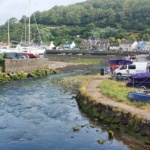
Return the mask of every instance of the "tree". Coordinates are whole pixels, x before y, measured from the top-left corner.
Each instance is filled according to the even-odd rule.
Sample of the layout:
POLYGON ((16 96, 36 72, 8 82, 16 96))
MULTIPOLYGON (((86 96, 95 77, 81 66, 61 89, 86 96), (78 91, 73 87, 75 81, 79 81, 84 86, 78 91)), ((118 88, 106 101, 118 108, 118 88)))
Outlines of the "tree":
POLYGON ((113 43, 114 41, 115 43, 115 38, 114 37, 110 37, 109 40, 109 41, 113 43))
POLYGON ((9 18, 11 19, 7 20, 5 24, 8 24, 8 20, 9 22, 9 24, 15 24, 18 22, 17 18, 9 18))

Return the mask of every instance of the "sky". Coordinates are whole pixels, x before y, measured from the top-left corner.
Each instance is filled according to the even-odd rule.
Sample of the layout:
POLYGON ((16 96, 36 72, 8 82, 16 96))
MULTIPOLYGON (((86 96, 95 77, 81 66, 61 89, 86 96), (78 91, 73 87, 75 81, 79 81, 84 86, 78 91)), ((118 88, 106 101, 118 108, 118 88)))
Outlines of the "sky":
POLYGON ((4 23, 9 19, 14 17, 18 19, 19 20, 21 19, 23 15, 29 16, 29 11, 31 15, 34 11, 43 11, 48 10, 57 5, 58 6, 62 6, 62 5, 66 6, 68 5, 77 3, 87 1, 85 0, 0 0, 1 1, 0 6, 0 25, 6 24, 4 23))

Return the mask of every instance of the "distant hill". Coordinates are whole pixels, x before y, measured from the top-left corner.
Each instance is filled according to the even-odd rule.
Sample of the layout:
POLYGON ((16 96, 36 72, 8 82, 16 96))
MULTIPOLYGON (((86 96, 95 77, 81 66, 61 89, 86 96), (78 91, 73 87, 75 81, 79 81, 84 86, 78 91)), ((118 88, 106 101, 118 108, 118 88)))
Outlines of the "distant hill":
MULTIPOLYGON (((35 12, 36 20, 38 24, 51 25, 61 26, 60 25, 74 26, 78 25, 79 26, 85 26, 90 23, 94 23, 96 27, 104 28, 108 26, 116 28, 122 28, 126 30, 137 30, 141 31, 150 26, 150 0, 88 0, 85 2, 79 3, 67 6, 56 6, 51 9, 47 11, 40 12, 40 11, 35 12)), ((31 20, 32 24, 34 21, 34 17, 32 14, 31 20)))
MULTIPOLYGON (((68 41, 73 41, 78 44, 84 39, 108 39, 112 42, 116 42, 118 43, 126 39, 131 40, 150 40, 150 0, 87 0, 87 1, 66 6, 55 6, 49 10, 41 12, 37 11, 32 14, 30 18, 31 24, 31 38, 33 42, 39 43, 43 42, 48 43, 51 41, 53 41, 55 45, 61 45, 68 41), (37 23, 39 28, 37 33, 37 23)), ((26 40, 26 33, 30 33, 25 31, 25 25, 29 18, 26 16, 22 16, 22 19, 18 21, 16 18, 11 18, 9 21, 9 25, 10 39, 13 44, 19 43, 21 41, 26 40)), ((4 25, 0 26, 0 32, 1 30, 0 38, 0 42, 8 42, 8 37, 7 33, 8 28, 7 21, 4 25)))

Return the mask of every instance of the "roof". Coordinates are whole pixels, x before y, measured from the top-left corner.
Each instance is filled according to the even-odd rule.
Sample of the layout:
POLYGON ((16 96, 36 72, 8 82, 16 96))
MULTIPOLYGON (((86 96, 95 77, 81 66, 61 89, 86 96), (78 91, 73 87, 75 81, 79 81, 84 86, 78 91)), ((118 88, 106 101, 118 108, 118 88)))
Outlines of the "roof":
POLYGON ((126 44, 124 45, 132 44, 136 41, 124 41, 119 44, 126 44))
POLYGON ((117 43, 114 43, 110 44, 110 46, 119 46, 119 44, 117 43))

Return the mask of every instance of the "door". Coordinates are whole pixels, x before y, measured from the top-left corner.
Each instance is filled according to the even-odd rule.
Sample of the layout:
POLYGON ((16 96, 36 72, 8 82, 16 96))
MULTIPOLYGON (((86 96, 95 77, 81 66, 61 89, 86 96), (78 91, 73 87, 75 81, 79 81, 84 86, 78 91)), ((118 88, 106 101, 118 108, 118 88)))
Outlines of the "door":
POLYGON ((131 65, 133 64, 129 65, 128 64, 128 69, 129 75, 135 74, 136 72, 136 65, 131 65))

